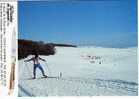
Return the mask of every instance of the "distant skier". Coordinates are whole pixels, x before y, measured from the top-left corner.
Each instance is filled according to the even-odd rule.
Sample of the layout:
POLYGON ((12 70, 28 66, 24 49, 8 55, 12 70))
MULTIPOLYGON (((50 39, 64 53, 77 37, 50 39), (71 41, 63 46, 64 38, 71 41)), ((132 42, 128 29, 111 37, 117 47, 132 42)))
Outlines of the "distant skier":
POLYGON ((35 53, 35 57, 33 57, 30 59, 23 61, 26 62, 33 61, 34 66, 33 71, 33 77, 34 75, 33 79, 37 78, 36 77, 36 68, 39 68, 41 71, 43 75, 43 76, 47 78, 47 75, 45 75, 44 71, 40 63, 39 64, 39 60, 46 61, 46 60, 39 57, 38 53, 35 53))

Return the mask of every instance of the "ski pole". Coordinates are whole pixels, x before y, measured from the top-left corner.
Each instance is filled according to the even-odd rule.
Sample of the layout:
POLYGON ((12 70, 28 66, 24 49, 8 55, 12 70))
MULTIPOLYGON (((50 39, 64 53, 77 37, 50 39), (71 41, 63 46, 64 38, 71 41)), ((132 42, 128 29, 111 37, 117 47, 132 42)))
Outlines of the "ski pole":
MULTIPOLYGON (((52 75, 52 73, 47 63, 45 62, 46 65, 49 73, 50 75, 51 77, 52 75)), ((62 74, 61 71, 58 77, 61 78, 62 78, 62 74)))
POLYGON ((53 76, 51 74, 51 70, 49 68, 48 64, 45 62, 46 65, 50 76, 53 76))
POLYGON ((32 78, 32 75, 30 73, 31 71, 28 66, 26 62, 25 63, 25 64, 30 75, 32 78))

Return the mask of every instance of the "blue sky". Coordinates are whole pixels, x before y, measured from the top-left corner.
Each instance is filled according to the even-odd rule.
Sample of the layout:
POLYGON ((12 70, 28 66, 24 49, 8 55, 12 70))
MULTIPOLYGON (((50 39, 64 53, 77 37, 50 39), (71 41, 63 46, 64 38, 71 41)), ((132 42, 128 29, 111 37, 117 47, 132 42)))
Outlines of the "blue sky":
POLYGON ((80 1, 68 2, 70 1, 65 2, 61 1, 62 2, 47 2, 42 1, 34 2, 24 1, 18 3, 18 10, 19 34, 19 38, 25 39, 29 39, 39 41, 58 43, 65 43, 79 45, 91 45, 107 47, 126 47, 137 46, 137 5, 136 0, 95 0, 93 1, 80 1))

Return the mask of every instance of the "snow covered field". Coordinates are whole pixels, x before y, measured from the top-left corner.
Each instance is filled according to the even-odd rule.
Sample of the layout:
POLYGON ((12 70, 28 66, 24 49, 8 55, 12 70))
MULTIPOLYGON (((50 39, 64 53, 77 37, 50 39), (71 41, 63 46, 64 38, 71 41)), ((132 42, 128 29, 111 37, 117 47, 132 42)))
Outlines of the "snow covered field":
POLYGON ((37 79, 33 80, 31 79, 33 75, 32 74, 33 66, 32 62, 24 63, 24 60, 28 59, 32 57, 31 55, 26 58, 19 61, 19 96, 84 96, 105 95, 109 96, 112 95, 138 95, 138 73, 137 52, 137 48, 135 47, 123 49, 117 48, 112 48, 90 47, 79 47, 75 48, 69 47, 56 47, 56 53, 55 55, 47 56, 39 56, 42 58, 46 59, 47 61, 46 63, 41 61, 40 62, 44 68, 45 72, 50 78, 45 79, 45 78, 41 79, 41 73, 38 69, 37 72, 37 79), (58 77, 60 74, 61 73, 62 78, 58 77), (53 78, 56 77, 58 78, 53 78))

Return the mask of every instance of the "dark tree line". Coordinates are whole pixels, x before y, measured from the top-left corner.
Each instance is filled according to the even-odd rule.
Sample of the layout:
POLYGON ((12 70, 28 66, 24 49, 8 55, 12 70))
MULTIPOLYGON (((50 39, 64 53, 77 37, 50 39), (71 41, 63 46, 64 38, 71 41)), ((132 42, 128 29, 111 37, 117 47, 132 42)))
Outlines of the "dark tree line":
POLYGON ((46 44, 41 41, 40 42, 29 40, 19 39, 18 42, 18 59, 26 58, 28 55, 32 55, 37 52, 38 54, 43 55, 54 55, 55 53, 55 48, 53 44, 46 44))
POLYGON ((26 58, 28 55, 32 55, 37 52, 39 55, 54 55, 56 53, 55 48, 55 46, 64 47, 76 47, 78 46, 67 44, 63 44, 49 43, 45 43, 42 41, 35 41, 29 40, 19 39, 18 42, 18 59, 26 58))

